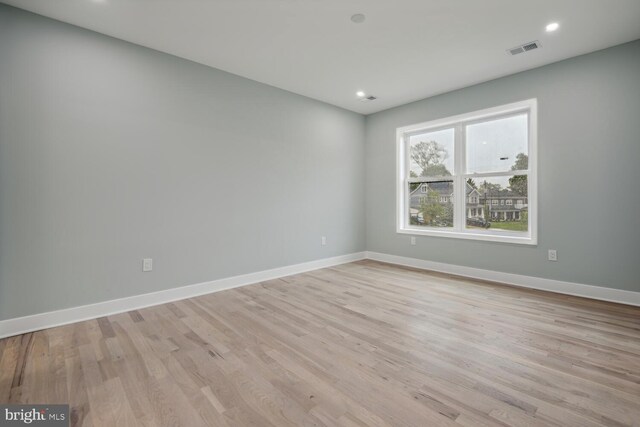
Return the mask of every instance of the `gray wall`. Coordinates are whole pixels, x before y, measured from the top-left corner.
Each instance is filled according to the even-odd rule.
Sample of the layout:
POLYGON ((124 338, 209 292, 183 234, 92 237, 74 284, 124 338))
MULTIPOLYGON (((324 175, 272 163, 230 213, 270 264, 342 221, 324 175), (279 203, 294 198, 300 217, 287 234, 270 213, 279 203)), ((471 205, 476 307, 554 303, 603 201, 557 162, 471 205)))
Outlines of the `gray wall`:
POLYGON ((364 120, 362 116, 230 74, 2 5, 0 5, 0 320, 133 295, 364 250, 364 120), (153 257, 154 272, 141 273, 142 257, 153 257), (321 235, 327 236, 328 245, 320 247, 321 235))
POLYGON ((640 41, 612 48, 371 115, 365 120, 362 116, 204 66, 5 6, 0 4, 0 320, 128 296, 364 250, 595 285, 640 291, 640 81, 640 41), (540 211, 538 247, 426 237, 419 237, 416 247, 409 246, 409 236, 395 234, 395 128, 533 97, 539 100, 540 211), (141 258, 154 258, 154 272, 141 273, 141 258), (558 249, 559 263, 545 261, 548 248, 558 249), (328 246, 320 246, 321 235, 328 237, 328 246))
POLYGON ((410 104, 368 116, 366 122, 366 233, 368 250, 453 264, 622 289, 640 291, 640 40, 410 104), (535 97, 539 103, 539 245, 535 247, 431 237, 418 237, 416 246, 409 246, 410 236, 395 234, 395 131, 398 127, 535 97), (546 261, 549 248, 558 249, 558 263, 546 261))

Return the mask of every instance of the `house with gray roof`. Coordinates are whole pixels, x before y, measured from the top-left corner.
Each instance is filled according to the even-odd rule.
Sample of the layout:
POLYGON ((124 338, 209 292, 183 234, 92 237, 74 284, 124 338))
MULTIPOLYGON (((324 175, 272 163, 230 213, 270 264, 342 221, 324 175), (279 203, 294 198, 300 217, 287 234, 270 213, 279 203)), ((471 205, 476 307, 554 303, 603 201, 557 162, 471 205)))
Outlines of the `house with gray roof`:
MULTIPOLYGON (((518 194, 508 189, 492 190, 487 192, 483 192, 466 183, 466 218, 487 218, 494 221, 519 221, 527 209, 527 197, 518 194)), ((421 208, 425 203, 436 202, 442 204, 453 203, 453 183, 449 181, 437 181, 439 182, 421 183, 410 193, 410 211, 412 217, 420 217, 421 208)))

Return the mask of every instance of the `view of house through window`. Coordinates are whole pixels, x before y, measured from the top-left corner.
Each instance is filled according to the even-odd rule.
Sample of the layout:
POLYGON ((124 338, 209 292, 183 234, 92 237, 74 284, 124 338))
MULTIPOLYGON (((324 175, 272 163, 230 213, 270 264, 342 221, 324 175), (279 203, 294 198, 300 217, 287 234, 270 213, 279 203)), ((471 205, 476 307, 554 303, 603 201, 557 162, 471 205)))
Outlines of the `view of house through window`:
POLYGON ((535 174, 531 159, 535 141, 531 127, 535 125, 535 101, 526 101, 492 110, 484 116, 481 111, 453 118, 447 124, 440 121, 398 129, 400 188, 401 192, 398 231, 419 234, 428 234, 433 231, 438 235, 531 243, 536 240, 531 227, 535 225, 531 212, 536 210, 530 196, 535 174))
POLYGON ((423 184, 415 183, 409 183, 411 193, 412 205, 410 218, 411 224, 419 226, 442 227, 453 228, 453 181, 431 181, 423 184))

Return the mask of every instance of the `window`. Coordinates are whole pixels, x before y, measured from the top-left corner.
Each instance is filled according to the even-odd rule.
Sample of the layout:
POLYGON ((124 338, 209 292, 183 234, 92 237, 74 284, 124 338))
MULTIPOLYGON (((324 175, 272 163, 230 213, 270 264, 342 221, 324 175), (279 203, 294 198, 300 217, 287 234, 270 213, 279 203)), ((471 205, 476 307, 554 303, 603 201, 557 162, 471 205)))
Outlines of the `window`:
POLYGON ((536 190, 536 135, 537 101, 534 99, 397 129, 397 232, 402 233, 528 244, 536 244, 537 217, 536 190), (473 210, 470 205, 480 206, 473 210))

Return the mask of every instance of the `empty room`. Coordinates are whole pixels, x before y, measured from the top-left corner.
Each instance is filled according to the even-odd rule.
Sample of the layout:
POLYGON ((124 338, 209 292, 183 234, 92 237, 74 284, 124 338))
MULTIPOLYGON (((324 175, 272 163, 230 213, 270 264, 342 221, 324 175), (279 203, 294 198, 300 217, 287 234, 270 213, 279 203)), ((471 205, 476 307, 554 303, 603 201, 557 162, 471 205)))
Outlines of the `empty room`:
POLYGON ((0 426, 284 427, 289 426, 470 426, 640 427, 640 131, 640 0, 605 0, 0 0, 0 426))

